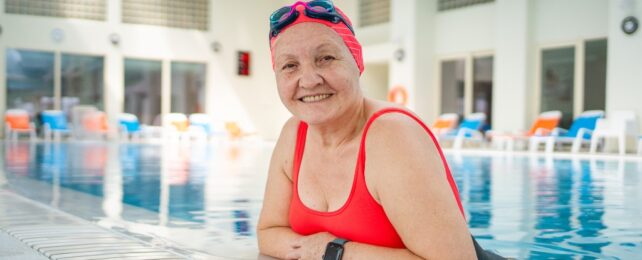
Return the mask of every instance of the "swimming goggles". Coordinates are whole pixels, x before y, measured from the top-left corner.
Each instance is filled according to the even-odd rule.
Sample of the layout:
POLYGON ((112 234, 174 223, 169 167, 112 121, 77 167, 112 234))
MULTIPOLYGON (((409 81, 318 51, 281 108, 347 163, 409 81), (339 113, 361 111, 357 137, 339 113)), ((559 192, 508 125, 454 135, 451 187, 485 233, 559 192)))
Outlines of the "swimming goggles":
POLYGON ((338 12, 331 0, 311 0, 313 1, 306 2, 298 1, 292 5, 283 7, 275 11, 270 17, 270 33, 269 37, 270 39, 278 35, 283 28, 297 20, 297 19, 300 14, 296 7, 300 5, 304 6, 304 13, 307 17, 329 21, 336 24, 337 23, 342 22, 349 28, 354 36, 354 30, 348 21, 338 12))

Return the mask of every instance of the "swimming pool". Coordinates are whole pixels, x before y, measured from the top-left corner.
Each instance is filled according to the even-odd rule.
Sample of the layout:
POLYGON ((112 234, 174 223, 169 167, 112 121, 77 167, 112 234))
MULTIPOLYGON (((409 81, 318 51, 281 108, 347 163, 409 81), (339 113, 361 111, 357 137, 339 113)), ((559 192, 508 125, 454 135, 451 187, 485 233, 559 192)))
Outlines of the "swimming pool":
MULTIPOLYGON (((60 209, 108 228, 121 231, 134 236, 145 236, 155 243, 172 243, 194 253, 195 258, 205 258, 209 255, 243 259, 257 259, 255 229, 261 205, 268 164, 273 144, 256 141, 242 141, 211 144, 137 144, 94 142, 42 143, 2 143, 0 186, 28 198, 60 209)), ((471 231, 484 247, 498 251, 503 255, 518 258, 540 258, 573 259, 577 258, 632 259, 642 255, 642 226, 637 221, 642 218, 642 160, 634 158, 618 159, 564 158, 501 154, 487 155, 458 154, 447 152, 447 158, 460 191, 471 231)))

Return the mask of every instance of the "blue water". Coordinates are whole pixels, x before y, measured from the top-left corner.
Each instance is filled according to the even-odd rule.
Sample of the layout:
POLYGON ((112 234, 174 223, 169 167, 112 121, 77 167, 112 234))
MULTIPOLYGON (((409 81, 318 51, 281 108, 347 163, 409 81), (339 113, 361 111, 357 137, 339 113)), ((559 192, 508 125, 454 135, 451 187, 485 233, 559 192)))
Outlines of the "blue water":
MULTIPOLYGON (((447 158, 460 192, 471 231, 484 247, 513 258, 554 259, 639 259, 642 255, 642 196, 642 160, 557 159, 549 157, 511 156, 465 156, 447 153, 447 158)), ((173 145, 85 143, 32 144, 28 143, 10 144, 2 143, 2 162, 9 188, 22 195, 49 204, 56 197, 54 188, 44 192, 35 192, 21 180, 34 180, 100 197, 107 197, 114 189, 122 193, 122 203, 156 212, 165 212, 172 219, 195 224, 193 228, 205 228, 212 223, 227 222, 228 236, 255 240, 255 227, 260 209, 266 172, 271 150, 271 145, 237 144, 173 145)))

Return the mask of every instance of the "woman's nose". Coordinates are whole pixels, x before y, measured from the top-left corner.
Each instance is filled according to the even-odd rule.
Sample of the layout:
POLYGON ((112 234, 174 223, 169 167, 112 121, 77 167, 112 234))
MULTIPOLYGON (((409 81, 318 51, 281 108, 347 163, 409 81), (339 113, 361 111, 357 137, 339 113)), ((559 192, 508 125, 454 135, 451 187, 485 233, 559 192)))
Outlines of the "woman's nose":
POLYGON ((313 88, 323 83, 323 79, 316 69, 310 66, 306 67, 308 68, 303 68, 300 80, 299 81, 299 87, 304 88, 313 88))

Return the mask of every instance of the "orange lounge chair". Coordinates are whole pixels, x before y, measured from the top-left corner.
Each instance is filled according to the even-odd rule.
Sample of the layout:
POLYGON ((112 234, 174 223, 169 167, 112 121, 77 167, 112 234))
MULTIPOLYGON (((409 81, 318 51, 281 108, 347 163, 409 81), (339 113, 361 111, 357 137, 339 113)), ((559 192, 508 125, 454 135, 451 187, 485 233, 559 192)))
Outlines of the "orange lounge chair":
POLYGON ((494 146, 501 149, 505 149, 510 151, 514 150, 515 143, 519 141, 526 141, 535 136, 546 136, 550 135, 560 122, 562 115, 561 111, 548 111, 540 114, 531 127, 529 131, 518 133, 506 133, 502 134, 490 133, 488 135, 492 140, 494 146))
POLYGON ((14 141, 18 139, 18 134, 24 133, 28 133, 30 135, 30 139, 33 140, 36 138, 35 128, 34 124, 30 122, 30 117, 27 111, 20 109, 8 109, 5 114, 5 136, 7 139, 11 137, 14 141))

